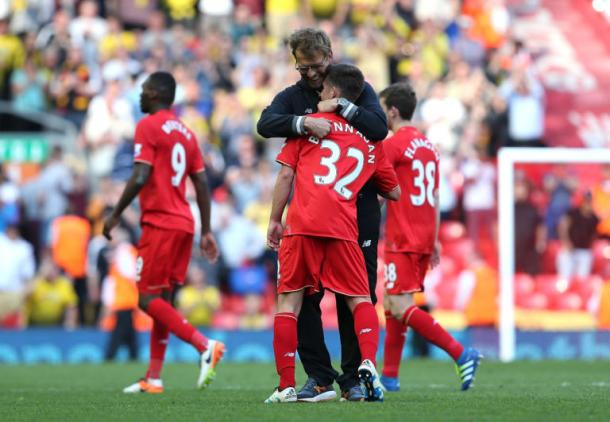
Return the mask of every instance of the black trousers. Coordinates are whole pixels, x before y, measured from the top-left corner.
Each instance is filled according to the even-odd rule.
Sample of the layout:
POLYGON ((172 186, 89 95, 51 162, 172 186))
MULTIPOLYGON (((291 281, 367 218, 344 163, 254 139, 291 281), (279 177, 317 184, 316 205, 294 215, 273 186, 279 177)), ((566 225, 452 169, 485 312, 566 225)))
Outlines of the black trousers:
POLYGON ((121 345, 127 345, 129 352, 129 359, 133 361, 137 359, 138 347, 137 334, 133 324, 133 310, 122 310, 116 312, 116 324, 108 343, 105 354, 105 360, 109 361, 114 359, 118 350, 121 345))
MULTIPOLYGON (((330 356, 325 344, 322 325, 320 303, 324 294, 323 291, 315 295, 305 296, 298 319, 298 352, 306 373, 317 381, 318 385, 326 386, 331 384, 336 380, 343 392, 358 384, 357 368, 361 363, 361 358, 358 341, 355 333, 353 317, 343 295, 336 295, 336 303, 341 346, 341 375, 332 367, 330 356)), ((377 278, 377 255, 378 233, 362 238, 358 241, 364 254, 372 302, 376 303, 375 291, 377 278)))

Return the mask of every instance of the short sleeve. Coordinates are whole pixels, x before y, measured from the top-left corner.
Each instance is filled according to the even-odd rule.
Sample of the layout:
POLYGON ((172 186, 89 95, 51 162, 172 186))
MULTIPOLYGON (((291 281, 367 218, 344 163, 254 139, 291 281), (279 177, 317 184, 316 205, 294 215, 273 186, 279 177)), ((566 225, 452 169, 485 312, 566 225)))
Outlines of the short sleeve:
POLYGON ((202 153, 197 140, 195 136, 192 133, 193 145, 193 149, 192 160, 190 164, 190 169, 189 174, 195 174, 205 170, 205 166, 202 153))
POLYGON ((150 128, 147 124, 147 119, 140 121, 136 128, 134 140, 134 162, 140 162, 153 165, 156 152, 156 143, 154 138, 151 134, 150 128))
POLYGON ((296 168, 298 161, 300 147, 300 143, 299 138, 293 138, 286 140, 276 158, 276 161, 281 164, 288 166, 294 169, 296 168))
POLYGON ((384 149, 384 144, 379 142, 376 146, 376 167, 373 179, 379 190, 384 193, 392 191, 399 183, 394 169, 385 154, 384 149))
POLYGON ((402 154, 398 147, 396 142, 393 142, 391 138, 383 142, 383 148, 385 156, 387 161, 391 166, 395 167, 398 163, 402 154))

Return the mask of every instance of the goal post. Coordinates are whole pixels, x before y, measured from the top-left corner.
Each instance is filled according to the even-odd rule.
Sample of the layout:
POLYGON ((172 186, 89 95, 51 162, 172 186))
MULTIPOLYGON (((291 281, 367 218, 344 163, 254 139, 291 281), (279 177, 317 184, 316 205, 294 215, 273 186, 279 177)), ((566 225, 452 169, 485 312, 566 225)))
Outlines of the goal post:
POLYGON ((581 163, 590 163, 605 164, 610 163, 610 149, 574 148, 531 148, 505 147, 500 149, 498 156, 498 200, 499 270, 500 283, 499 318, 499 359, 504 362, 509 362, 515 360, 516 350, 515 302, 514 286, 515 264, 514 247, 515 241, 514 196, 514 176, 516 163, 572 164, 581 163))

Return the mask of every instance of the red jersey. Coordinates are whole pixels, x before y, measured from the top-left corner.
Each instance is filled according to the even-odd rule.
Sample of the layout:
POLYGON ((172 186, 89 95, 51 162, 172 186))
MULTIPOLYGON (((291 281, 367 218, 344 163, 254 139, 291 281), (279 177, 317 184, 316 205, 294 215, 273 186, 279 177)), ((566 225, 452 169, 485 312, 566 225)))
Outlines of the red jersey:
POLYGON ((365 137, 342 118, 333 113, 317 113, 310 117, 322 117, 331 121, 331 130, 325 139, 320 140, 314 137, 303 137, 286 140, 278 156, 277 161, 294 169, 296 174, 293 199, 289 208, 284 236, 303 235, 334 238, 357 242, 358 236, 356 202, 358 192, 373 174, 381 191, 388 192, 398 186, 396 175, 385 157, 380 143, 371 143, 365 137))
POLYGON ((187 176, 204 170, 203 159, 195 135, 175 116, 169 110, 161 110, 142 119, 136 127, 134 146, 134 161, 148 164, 152 166, 150 177, 140 192, 139 196, 141 209, 141 223, 164 229, 178 230, 194 234, 194 220, 188 203, 185 197, 186 181, 187 176))
POLYGON ((428 254, 433 252, 436 214, 434 198, 438 188, 439 178, 438 174, 439 154, 436 148, 427 140, 423 134, 413 127, 402 127, 394 135, 383 142, 387 158, 393 166, 398 177, 402 193, 400 200, 393 202, 387 201, 387 219, 385 229, 385 244, 386 250, 394 252, 410 252, 428 254))

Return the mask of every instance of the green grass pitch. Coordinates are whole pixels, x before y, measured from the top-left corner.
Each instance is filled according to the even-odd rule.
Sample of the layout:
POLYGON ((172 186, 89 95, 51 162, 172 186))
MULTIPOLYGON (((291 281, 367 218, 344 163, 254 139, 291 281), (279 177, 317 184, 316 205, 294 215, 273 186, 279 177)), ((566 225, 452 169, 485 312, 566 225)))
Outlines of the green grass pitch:
MULTIPOLYGON (((610 421, 610 362, 523 362, 508 364, 484 361, 480 368, 474 388, 466 393, 459 392, 453 365, 447 362, 416 360, 403 364, 401 371, 402 391, 388 394, 384 403, 308 403, 268 405, 262 403, 278 382, 272 364, 221 364, 218 368, 218 377, 208 390, 201 392, 194 388, 197 372, 196 366, 188 364, 167 364, 164 370, 165 393, 161 395, 123 395, 120 390, 143 374, 145 366, 141 364, 8 366, 0 366, 0 420, 5 421, 226 421, 272 420, 291 421, 403 421, 460 420, 469 421, 502 420, 542 421, 583 420, 610 421)), ((296 381, 301 384, 305 378, 299 368, 296 381)))

